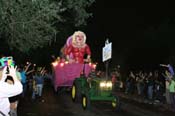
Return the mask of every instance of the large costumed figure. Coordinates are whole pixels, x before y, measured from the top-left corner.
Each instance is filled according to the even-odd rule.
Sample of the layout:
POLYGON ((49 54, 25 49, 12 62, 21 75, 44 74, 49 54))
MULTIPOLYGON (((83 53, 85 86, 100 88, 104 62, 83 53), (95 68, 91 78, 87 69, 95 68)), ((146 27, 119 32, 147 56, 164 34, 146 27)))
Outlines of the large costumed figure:
POLYGON ((68 38, 65 46, 64 47, 64 54, 66 57, 66 58, 69 62, 70 63, 84 63, 84 61, 89 62, 90 60, 91 55, 91 51, 89 47, 86 43, 86 36, 84 32, 80 31, 76 31, 75 33, 74 31, 74 34, 68 38), (87 53, 87 56, 84 60, 84 57, 87 53))
POLYGON ((93 67, 91 66, 93 65, 85 64, 83 63, 86 62, 90 62, 91 52, 90 48, 89 47, 86 43, 86 36, 84 32, 80 31, 76 31, 75 33, 68 38, 65 44, 60 51, 60 57, 53 63, 54 77, 54 87, 56 92, 59 89, 57 88, 66 87, 72 87, 73 83, 74 80, 82 74, 86 76, 88 76, 89 73, 93 67))

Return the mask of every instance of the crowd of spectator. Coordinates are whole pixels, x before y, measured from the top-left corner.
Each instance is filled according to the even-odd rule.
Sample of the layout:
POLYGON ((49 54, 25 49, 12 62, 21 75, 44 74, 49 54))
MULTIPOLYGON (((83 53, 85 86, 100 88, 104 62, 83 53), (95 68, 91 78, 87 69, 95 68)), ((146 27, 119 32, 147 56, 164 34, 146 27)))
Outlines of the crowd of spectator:
POLYGON ((111 72, 111 79, 113 83, 114 91, 119 91, 129 95, 136 95, 136 97, 140 97, 149 101, 149 103, 159 102, 171 105, 172 111, 175 111, 175 80, 173 68, 170 64, 166 65, 162 65, 162 64, 159 66, 166 67, 162 70, 145 71, 143 70, 130 70, 127 76, 125 77, 122 76, 119 70, 114 70, 116 71, 111 72))

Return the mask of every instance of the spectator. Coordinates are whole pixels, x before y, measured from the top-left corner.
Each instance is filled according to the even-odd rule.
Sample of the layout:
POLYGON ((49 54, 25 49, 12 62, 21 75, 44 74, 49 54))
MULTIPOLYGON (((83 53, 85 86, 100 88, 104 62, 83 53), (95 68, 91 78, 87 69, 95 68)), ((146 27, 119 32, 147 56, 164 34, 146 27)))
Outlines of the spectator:
POLYGON ((0 69, 0 114, 3 116, 3 115, 5 116, 9 116, 10 106, 9 99, 8 101, 9 97, 10 97, 20 94, 22 91, 22 86, 21 82, 17 79, 16 73, 16 69, 12 66, 10 67, 9 68, 9 72, 10 73, 6 74, 7 70, 7 67, 3 68, 5 69, 0 69), (10 84, 4 81, 8 78, 12 78, 14 84, 10 84))
POLYGON ((141 95, 141 77, 139 77, 139 74, 136 74, 136 81, 137 93, 139 95, 141 95))
POLYGON ((44 79, 42 75, 41 76, 40 72, 37 72, 35 77, 37 90, 37 94, 39 97, 40 99, 42 96, 42 92, 44 83, 44 79))
POLYGON ((154 81, 152 72, 150 72, 148 76, 148 87, 147 92, 148 98, 149 100, 153 100, 153 89, 154 81))
POLYGON ((172 109, 173 112, 175 112, 175 78, 171 78, 169 81, 170 84, 169 85, 170 98, 170 102, 172 109))
POLYGON ((135 76, 133 72, 131 70, 130 73, 126 81, 126 89, 125 93, 133 93, 134 92, 134 88, 135 76))
POLYGON ((34 101, 36 97, 37 91, 37 86, 35 78, 37 76, 36 71, 33 76, 33 77, 32 81, 33 79, 32 84, 32 100, 34 101))
POLYGON ((162 64, 159 65, 161 66, 169 68, 168 69, 168 70, 173 77, 175 73, 174 74, 173 66, 169 64, 168 65, 162 64))
POLYGON ((114 92, 117 88, 118 90, 117 83, 117 78, 115 73, 112 73, 111 78, 112 83, 113 87, 114 92))
POLYGON ((163 88, 164 87, 162 82, 161 81, 158 71, 155 71, 154 74, 155 81, 154 86, 154 97, 155 101, 159 102, 163 102, 163 91, 164 93, 163 88))
POLYGON ((140 79, 140 88, 141 94, 139 95, 143 96, 144 94, 145 86, 145 82, 144 82, 146 74, 144 74, 141 72, 139 73, 140 79))
POLYGON ((10 107, 10 116, 17 116, 17 108, 20 95, 16 95, 16 96, 9 97, 10 107))
POLYGON ((165 78, 165 88, 166 100, 167 104, 170 104, 170 93, 169 86, 169 82, 172 77, 171 73, 167 70, 165 70, 165 74, 162 73, 162 74, 165 78))
MULTIPOLYGON (((10 107, 10 116, 17 116, 17 108, 19 100, 20 94, 15 96, 9 97, 10 107)), ((19 73, 20 68, 17 68, 16 73, 18 80, 21 81, 21 77, 20 72, 19 73)), ((14 84, 12 79, 11 78, 6 81, 10 84, 14 84)))
POLYGON ((23 70, 20 71, 21 75, 21 81, 23 86, 23 90, 22 97, 24 97, 27 90, 27 76, 25 76, 34 71, 34 69, 33 69, 29 71, 28 70, 31 65, 31 63, 27 63, 27 66, 25 67, 20 68, 23 70))

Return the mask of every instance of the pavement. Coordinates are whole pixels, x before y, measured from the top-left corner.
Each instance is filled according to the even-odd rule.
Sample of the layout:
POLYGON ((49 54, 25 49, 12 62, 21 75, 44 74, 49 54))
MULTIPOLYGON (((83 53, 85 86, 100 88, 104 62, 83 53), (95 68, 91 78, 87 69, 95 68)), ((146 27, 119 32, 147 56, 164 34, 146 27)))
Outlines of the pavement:
POLYGON ((140 96, 133 94, 127 94, 123 92, 116 92, 116 96, 117 94, 120 98, 121 99, 125 100, 126 101, 134 103, 139 105, 139 107, 143 107, 144 108, 146 107, 151 110, 156 110, 162 112, 174 112, 169 104, 163 103, 157 100, 151 101, 150 101, 146 99, 142 97, 144 96, 140 96))

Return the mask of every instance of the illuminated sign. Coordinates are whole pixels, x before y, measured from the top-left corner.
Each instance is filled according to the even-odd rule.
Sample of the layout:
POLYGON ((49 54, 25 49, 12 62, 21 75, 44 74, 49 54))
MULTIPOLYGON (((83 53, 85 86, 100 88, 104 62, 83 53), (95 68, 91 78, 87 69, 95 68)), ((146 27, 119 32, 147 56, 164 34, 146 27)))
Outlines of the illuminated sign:
POLYGON ((102 60, 103 62, 107 60, 112 58, 112 43, 108 43, 104 45, 106 46, 103 47, 103 52, 102 50, 103 54, 102 52, 103 55, 102 60))

